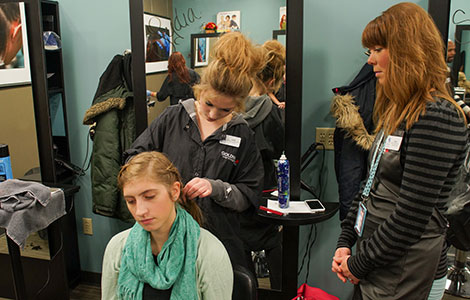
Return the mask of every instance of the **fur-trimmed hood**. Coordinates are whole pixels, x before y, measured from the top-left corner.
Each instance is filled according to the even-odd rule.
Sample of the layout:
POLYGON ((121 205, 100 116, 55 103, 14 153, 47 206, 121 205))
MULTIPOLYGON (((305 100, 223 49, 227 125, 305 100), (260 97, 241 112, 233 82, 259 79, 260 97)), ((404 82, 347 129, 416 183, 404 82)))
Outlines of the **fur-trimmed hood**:
POLYGON ((332 115, 336 118, 336 126, 343 129, 347 132, 347 136, 352 138, 356 143, 357 145, 366 150, 370 149, 376 135, 369 134, 359 113, 359 107, 355 104, 354 97, 349 94, 345 95, 336 95, 333 97, 330 111, 332 115))
POLYGON ((100 115, 109 111, 116 108, 116 109, 123 110, 126 104, 126 99, 121 97, 112 97, 102 102, 97 103, 90 107, 86 112, 83 120, 83 124, 86 125, 91 125, 96 121, 95 118, 100 115))
POLYGON ((131 54, 126 54, 125 56, 119 55, 115 55, 100 78, 97 90, 93 98, 92 105, 86 112, 83 121, 83 125, 90 125, 94 123, 97 117, 114 109, 124 110, 127 98, 133 97, 131 82, 130 77, 131 79, 131 54))

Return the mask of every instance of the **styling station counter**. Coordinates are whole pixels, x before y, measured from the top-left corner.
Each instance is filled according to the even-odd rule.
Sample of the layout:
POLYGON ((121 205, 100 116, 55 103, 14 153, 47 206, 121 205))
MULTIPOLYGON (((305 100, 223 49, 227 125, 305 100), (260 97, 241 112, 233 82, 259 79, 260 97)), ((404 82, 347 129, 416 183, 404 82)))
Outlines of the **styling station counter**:
MULTIPOLYGON (((339 206, 339 202, 322 202, 325 208, 325 212, 320 212, 304 214, 290 214, 282 216, 267 212, 263 210, 258 210, 258 216, 260 220, 266 223, 274 224, 283 226, 283 234, 282 271, 282 291, 276 290, 258 289, 258 296, 260 300, 267 299, 292 299, 297 293, 298 284, 297 280, 298 264, 299 242, 299 226, 313 224, 325 221, 334 216, 338 210, 339 206)), ((263 199, 264 203, 260 203, 260 205, 266 206, 267 199, 263 199)))

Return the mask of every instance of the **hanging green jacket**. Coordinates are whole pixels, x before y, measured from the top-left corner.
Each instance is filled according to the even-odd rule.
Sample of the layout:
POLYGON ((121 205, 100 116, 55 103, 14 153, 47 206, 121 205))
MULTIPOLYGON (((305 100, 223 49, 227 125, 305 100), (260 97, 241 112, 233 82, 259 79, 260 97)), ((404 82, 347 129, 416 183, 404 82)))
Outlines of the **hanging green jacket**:
POLYGON ((130 83, 127 79, 130 72, 130 55, 116 55, 100 78, 100 82, 91 107, 87 110, 83 121, 83 125, 94 125, 93 148, 91 163, 91 176, 93 209, 94 213, 127 221, 132 219, 117 184, 117 178, 121 165, 122 152, 129 148, 135 138, 135 117, 133 101, 133 94, 130 83))

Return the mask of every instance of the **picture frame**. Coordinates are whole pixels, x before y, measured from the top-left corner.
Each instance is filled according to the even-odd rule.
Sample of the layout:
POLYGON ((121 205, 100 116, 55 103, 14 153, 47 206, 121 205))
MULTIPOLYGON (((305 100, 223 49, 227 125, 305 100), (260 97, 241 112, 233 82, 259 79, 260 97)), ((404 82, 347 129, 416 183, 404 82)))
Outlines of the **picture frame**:
POLYGON ((173 46, 172 43, 172 30, 171 21, 169 18, 145 12, 144 13, 144 32, 145 66, 146 74, 168 71, 168 59, 172 51, 173 46))
MULTIPOLYGON (((18 5, 20 13, 20 24, 16 26, 21 26, 21 47, 18 51, 14 57, 8 64, 4 64, 3 61, 0 64, 0 87, 12 86, 21 85, 26 85, 31 84, 30 64, 28 43, 25 10, 23 1, 18 3, 12 3, 12 5, 18 5)), ((4 37, 0 37, 0 38, 4 39, 4 37)))
POLYGON ((227 11, 225 12, 221 12, 217 13, 216 22, 217 28, 217 32, 221 32, 240 31, 241 26, 241 22, 240 11, 227 11))
POLYGON ((194 40, 195 46, 194 44, 194 49, 196 49, 196 54, 194 58, 194 66, 197 67, 207 66, 209 62, 210 46, 210 39, 206 37, 204 38, 195 38, 194 40))
POLYGON ((286 26, 287 26, 286 22, 287 22, 286 18, 287 14, 287 7, 285 6, 281 7, 280 6, 279 23, 279 30, 286 30, 286 26))

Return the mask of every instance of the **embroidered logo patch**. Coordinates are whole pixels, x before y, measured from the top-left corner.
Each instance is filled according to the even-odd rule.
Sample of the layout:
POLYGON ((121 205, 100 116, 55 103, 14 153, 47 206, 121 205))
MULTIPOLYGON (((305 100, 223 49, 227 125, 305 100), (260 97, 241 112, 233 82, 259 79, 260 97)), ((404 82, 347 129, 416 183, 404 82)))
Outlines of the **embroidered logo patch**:
POLYGON ((236 159, 235 155, 232 154, 224 151, 221 151, 221 154, 222 158, 223 158, 230 161, 234 164, 236 165, 238 164, 238 160, 236 159))

